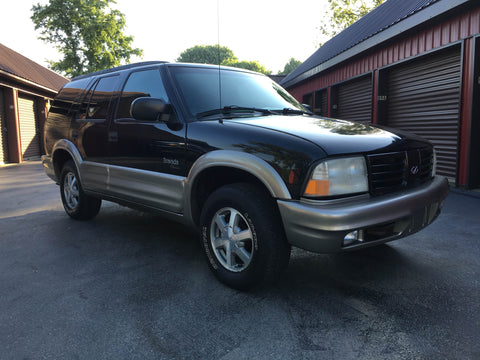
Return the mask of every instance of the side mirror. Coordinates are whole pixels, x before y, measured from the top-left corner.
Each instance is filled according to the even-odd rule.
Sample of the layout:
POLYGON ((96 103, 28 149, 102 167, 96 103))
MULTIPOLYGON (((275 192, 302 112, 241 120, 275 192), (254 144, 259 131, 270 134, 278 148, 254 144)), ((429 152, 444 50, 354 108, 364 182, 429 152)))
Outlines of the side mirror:
POLYGON ((171 105, 166 103, 163 99, 146 97, 139 97, 132 102, 131 107, 131 114, 133 118, 137 120, 150 121, 159 121, 168 122, 170 117, 171 109, 171 105))
POLYGON ((313 109, 312 105, 307 104, 303 104, 301 105, 309 111, 313 113, 313 109))

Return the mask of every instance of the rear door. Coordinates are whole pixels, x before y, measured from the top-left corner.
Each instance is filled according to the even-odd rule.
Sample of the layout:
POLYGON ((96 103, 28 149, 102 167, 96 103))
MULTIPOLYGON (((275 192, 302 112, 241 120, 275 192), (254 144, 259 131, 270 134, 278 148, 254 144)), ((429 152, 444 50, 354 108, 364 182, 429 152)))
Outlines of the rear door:
POLYGON ((82 181, 85 188, 91 191, 101 192, 105 192, 108 187, 108 132, 109 124, 112 119, 112 110, 115 106, 115 101, 114 94, 118 89, 120 76, 117 74, 98 78, 90 89, 79 107, 78 111, 72 123, 72 140, 77 146, 84 160, 81 166, 82 181))

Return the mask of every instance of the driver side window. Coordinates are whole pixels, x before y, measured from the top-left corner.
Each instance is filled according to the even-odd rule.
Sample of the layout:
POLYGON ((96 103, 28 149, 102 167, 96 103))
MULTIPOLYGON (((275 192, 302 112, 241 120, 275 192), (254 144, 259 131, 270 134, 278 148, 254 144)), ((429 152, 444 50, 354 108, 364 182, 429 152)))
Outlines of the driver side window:
POLYGON ((130 111, 130 107, 132 103, 136 98, 143 97, 162 98, 165 102, 169 102, 167 94, 161 78, 159 69, 151 69, 147 70, 132 72, 129 77, 125 85, 121 95, 116 117, 117 119, 126 118, 132 118, 130 111))

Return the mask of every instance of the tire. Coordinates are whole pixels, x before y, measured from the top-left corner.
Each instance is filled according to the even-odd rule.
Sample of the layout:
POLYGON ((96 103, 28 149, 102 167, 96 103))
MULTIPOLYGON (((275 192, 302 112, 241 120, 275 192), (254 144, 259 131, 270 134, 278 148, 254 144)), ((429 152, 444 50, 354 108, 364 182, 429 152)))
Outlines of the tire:
POLYGON ((210 195, 203 207, 200 220, 202 245, 208 261, 210 268, 218 279, 226 285, 239 290, 248 290, 257 286, 275 281, 286 268, 290 257, 290 246, 287 242, 278 210, 272 198, 256 187, 249 184, 233 184, 221 187, 210 195))
POLYGON ((75 220, 89 220, 95 217, 99 212, 101 205, 101 199, 92 197, 85 194, 81 185, 76 167, 73 161, 69 160, 63 166, 60 177, 60 190, 62 202, 66 213, 75 220))

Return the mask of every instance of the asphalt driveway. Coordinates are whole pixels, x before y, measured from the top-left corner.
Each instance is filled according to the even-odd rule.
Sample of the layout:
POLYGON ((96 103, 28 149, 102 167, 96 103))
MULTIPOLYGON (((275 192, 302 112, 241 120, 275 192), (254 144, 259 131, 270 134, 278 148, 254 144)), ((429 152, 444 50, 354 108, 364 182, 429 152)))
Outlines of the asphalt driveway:
POLYGON ((251 293, 242 293, 223 286, 209 272, 196 236, 177 224, 173 224, 158 217, 104 202, 100 215, 88 223, 70 220, 63 212, 57 186, 45 176, 39 161, 15 166, 0 167, 0 359, 440 359, 480 359, 480 198, 468 193, 452 192, 447 200, 443 213, 432 226, 410 237, 384 246, 353 253, 337 255, 320 255, 294 249, 286 276, 278 285, 251 293))

